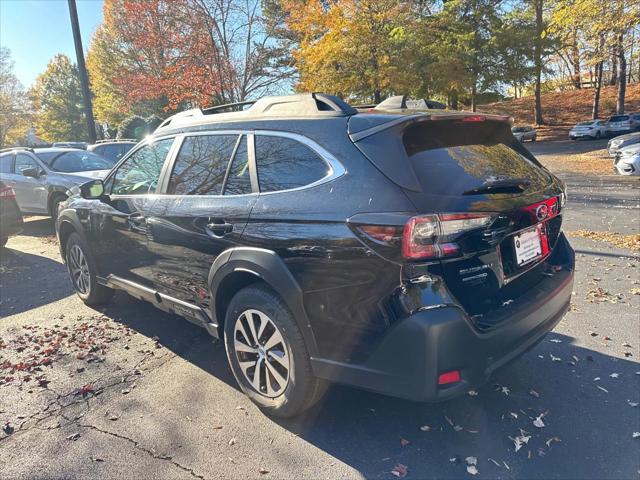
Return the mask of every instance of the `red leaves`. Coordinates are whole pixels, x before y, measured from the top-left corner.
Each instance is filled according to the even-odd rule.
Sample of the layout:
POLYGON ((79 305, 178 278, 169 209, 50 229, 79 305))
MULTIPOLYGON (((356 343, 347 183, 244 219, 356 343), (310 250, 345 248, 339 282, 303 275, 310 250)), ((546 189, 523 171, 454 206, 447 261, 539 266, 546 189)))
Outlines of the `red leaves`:
POLYGON ((93 385, 91 384, 85 384, 79 389, 78 394, 83 396, 83 397, 88 395, 89 393, 93 393, 94 391, 93 385))
POLYGON ((390 473, 399 478, 403 478, 407 475, 408 471, 408 467, 405 465, 398 463, 390 473))

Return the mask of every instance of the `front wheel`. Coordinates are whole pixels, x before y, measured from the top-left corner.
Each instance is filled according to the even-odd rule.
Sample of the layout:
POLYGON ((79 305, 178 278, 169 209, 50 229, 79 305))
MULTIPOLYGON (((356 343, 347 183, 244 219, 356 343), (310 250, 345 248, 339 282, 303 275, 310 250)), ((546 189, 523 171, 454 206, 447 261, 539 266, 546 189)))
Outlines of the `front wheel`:
POLYGON ((96 270, 95 263, 86 242, 76 233, 72 233, 68 240, 66 247, 66 263, 76 293, 85 304, 92 306, 100 305, 108 302, 114 294, 114 290, 99 284, 96 277, 96 270))
POLYGON ((233 297, 227 310, 224 327, 225 347, 232 371, 243 392, 260 408, 268 414, 279 417, 291 417, 299 414, 314 404, 320 396, 323 384, 312 372, 309 355, 302 335, 293 316, 284 302, 274 291, 264 285, 245 287, 233 297))

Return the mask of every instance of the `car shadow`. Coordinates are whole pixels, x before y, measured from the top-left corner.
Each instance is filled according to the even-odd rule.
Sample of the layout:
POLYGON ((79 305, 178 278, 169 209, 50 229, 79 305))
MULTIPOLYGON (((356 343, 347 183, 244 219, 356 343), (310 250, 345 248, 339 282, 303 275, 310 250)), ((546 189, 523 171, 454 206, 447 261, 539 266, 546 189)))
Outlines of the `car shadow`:
POLYGON ((43 237, 55 237, 55 227, 54 220, 49 217, 34 217, 26 216, 24 219, 23 229, 21 235, 40 238, 43 237))
POLYGON ((65 266, 61 263, 44 256, 27 253, 7 247, 0 250, 0 319, 5 317, 43 306, 74 294, 65 266), (25 292, 29 292, 29 296, 25 296, 25 292))
MULTIPOLYGON (((640 402, 638 363, 608 355, 574 344, 574 338, 551 332, 539 345, 519 359, 496 373, 486 385, 477 389, 477 395, 468 395, 440 404, 413 402, 337 385, 331 385, 316 407, 293 419, 270 419, 275 423, 356 470, 366 478, 391 478, 391 472, 398 463, 409 467, 410 478, 468 478, 465 458, 476 457, 481 478, 623 478, 640 468, 632 432, 640 431, 640 408, 633 408, 627 401, 640 402), (524 434, 532 438, 517 453, 512 439, 524 434), (536 427, 533 423, 540 414, 545 427, 536 427), (596 438, 616 439, 604 443, 596 438)), ((177 316, 160 312, 150 305, 119 293, 118 300, 103 312, 145 335, 158 341, 172 352, 235 389, 239 389, 228 366, 223 343, 213 339, 202 329, 177 316)))

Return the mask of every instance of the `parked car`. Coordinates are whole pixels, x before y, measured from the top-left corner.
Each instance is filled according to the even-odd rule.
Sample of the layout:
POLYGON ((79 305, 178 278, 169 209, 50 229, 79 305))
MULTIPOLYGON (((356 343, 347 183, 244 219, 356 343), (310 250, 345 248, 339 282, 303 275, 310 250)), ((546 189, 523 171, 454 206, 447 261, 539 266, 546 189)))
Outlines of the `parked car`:
POLYGON ((531 140, 529 141, 535 142, 537 138, 537 133, 534 127, 530 126, 514 126, 511 130, 515 138, 519 141, 524 143, 527 140, 531 140))
POLYGON ((622 175, 636 176, 640 176, 640 143, 636 143, 625 147, 618 150, 614 162, 614 166, 617 172, 622 175))
POLYGON ((511 135, 509 117, 450 112, 362 113, 332 95, 302 94, 260 99, 244 112, 222 113, 218 109, 190 110, 166 119, 150 138, 135 147, 105 179, 88 182, 63 205, 56 223, 60 249, 78 296, 89 306, 109 302, 116 288, 183 316, 223 339, 231 369, 242 390, 263 410, 277 416, 293 416, 315 403, 328 380, 419 401, 439 401, 461 395, 486 381, 492 372, 532 347, 559 322, 570 304, 574 273, 574 253, 561 230, 565 193, 563 183, 546 169, 511 135))
POLYGON ((86 150, 88 146, 88 142, 56 142, 52 144, 52 147, 59 148, 72 148, 86 150))
POLYGON ((584 138, 599 139, 606 136, 608 133, 606 121, 600 120, 591 120, 577 123, 570 131, 569 134, 569 138, 573 140, 580 138, 584 138))
MULTIPOLYGON (((429 99, 410 99, 407 94, 389 97, 374 107, 378 110, 400 110, 409 109, 416 110, 439 109, 446 109, 447 105, 441 102, 429 99)), ((368 107, 366 106, 359 106, 359 108, 368 107)))
POLYGON ((610 156, 615 158, 619 149, 624 148, 628 146, 640 143, 640 132, 634 133, 618 136, 611 139, 608 143, 607 149, 610 156))
POLYGON ((9 237, 18 234, 22 230, 23 220, 20 210, 17 204, 15 192, 12 187, 0 180, 0 249, 5 246, 9 237))
POLYGON ((114 165, 130 150, 138 143, 136 140, 102 140, 93 145, 89 145, 87 149, 101 156, 107 160, 113 165, 114 165))
POLYGON ((635 126, 632 120, 632 116, 627 114, 623 115, 615 115, 610 117, 607 122, 607 131, 608 135, 613 136, 632 132, 634 130, 635 126))
POLYGON ((0 180, 15 190, 18 205, 23 213, 42 214, 56 217, 59 203, 68 197, 68 189, 86 182, 92 179, 104 177, 112 165, 101 157, 91 152, 87 152, 72 148, 38 148, 34 149, 18 148, 0 153, 0 180))

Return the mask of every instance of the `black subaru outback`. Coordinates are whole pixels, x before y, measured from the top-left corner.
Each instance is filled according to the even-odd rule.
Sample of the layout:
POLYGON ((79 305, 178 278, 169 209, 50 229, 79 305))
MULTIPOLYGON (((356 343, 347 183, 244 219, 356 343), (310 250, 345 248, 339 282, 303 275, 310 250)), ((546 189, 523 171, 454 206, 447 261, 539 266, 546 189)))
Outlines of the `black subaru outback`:
POLYGON ((230 366, 243 391, 261 408, 276 416, 293 416, 313 404, 329 380, 419 401, 438 401, 452 398, 486 381, 492 372, 532 347, 557 324, 569 306, 574 274, 574 254, 561 229, 565 194, 563 184, 549 172, 512 136, 509 117, 464 113, 417 111, 361 113, 334 96, 315 94, 262 98, 245 110, 225 112, 225 107, 183 112, 167 119, 150 138, 137 146, 116 165, 105 179, 87 183, 62 207, 56 223, 60 247, 78 296, 89 305, 107 302, 117 288, 191 320, 224 341, 230 366))

